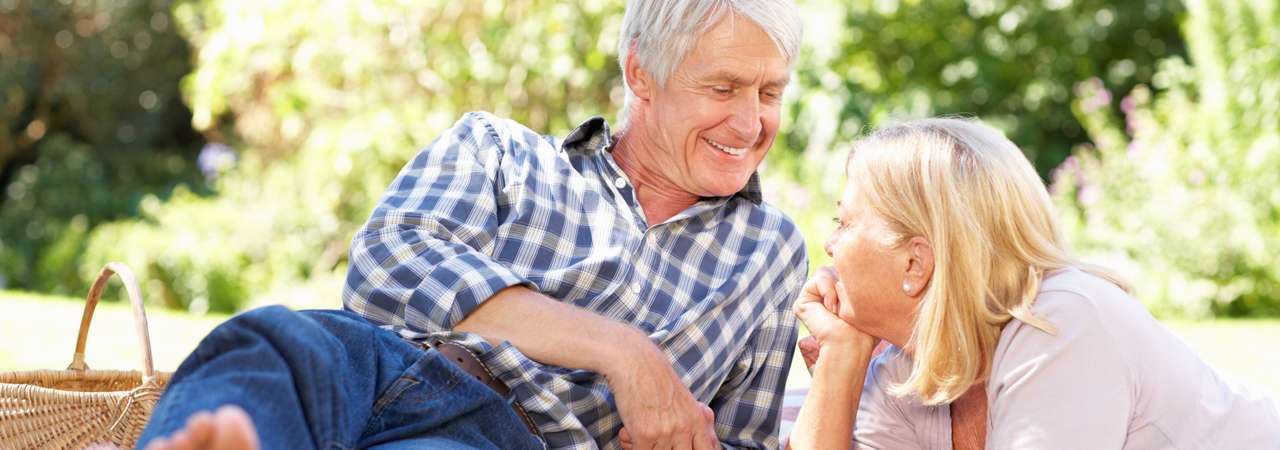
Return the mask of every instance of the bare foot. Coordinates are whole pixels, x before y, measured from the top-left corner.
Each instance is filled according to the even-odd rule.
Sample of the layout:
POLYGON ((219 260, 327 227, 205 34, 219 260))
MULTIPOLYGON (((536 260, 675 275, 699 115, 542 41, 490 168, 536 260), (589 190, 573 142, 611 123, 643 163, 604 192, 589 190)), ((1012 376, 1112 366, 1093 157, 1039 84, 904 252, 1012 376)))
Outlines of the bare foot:
POLYGON ((186 427, 165 438, 158 438, 152 441, 146 446, 146 450, 256 450, 260 447, 256 430, 248 414, 242 409, 233 405, 227 405, 219 408, 215 413, 199 412, 189 418, 186 427))

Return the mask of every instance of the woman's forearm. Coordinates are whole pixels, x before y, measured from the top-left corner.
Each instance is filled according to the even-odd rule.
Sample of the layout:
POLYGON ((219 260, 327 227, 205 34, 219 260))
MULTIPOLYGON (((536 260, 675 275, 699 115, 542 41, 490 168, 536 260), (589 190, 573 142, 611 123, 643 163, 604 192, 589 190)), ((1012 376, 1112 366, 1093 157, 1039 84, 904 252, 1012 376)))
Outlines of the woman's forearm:
POLYGON ((813 368, 813 379, 789 440, 789 447, 797 450, 820 449, 847 449, 852 447, 852 434, 864 381, 872 352, 869 348, 827 346, 823 347, 813 368))

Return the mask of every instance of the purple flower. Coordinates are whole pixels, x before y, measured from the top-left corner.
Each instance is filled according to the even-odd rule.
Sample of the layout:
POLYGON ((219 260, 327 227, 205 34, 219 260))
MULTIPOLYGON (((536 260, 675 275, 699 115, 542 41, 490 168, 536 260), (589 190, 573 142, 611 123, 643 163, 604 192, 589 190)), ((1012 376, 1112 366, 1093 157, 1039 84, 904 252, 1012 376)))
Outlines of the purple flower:
POLYGON ((203 147, 198 155, 196 163, 198 167, 205 176, 208 181, 214 181, 223 172, 231 168, 236 163, 236 156, 233 150, 228 146, 224 144, 215 142, 210 142, 203 147))
POLYGON ((1081 187, 1077 193, 1077 198, 1080 203, 1085 206, 1089 206, 1095 204, 1101 197, 1101 190, 1096 185, 1090 184, 1086 184, 1081 187))
POLYGON ((1095 76, 1085 81, 1077 84, 1075 89, 1076 93, 1081 99, 1081 107, 1087 113, 1091 113, 1109 105, 1112 101, 1111 93, 1107 90, 1101 80, 1095 76))

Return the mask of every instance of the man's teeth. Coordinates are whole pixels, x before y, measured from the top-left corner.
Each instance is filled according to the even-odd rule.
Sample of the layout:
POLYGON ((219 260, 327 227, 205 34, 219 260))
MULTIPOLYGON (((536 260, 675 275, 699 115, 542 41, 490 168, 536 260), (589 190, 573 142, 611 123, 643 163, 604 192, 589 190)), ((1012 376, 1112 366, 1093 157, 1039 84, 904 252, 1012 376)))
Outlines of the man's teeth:
POLYGON ((709 139, 704 138, 705 141, 714 147, 724 152, 734 156, 741 156, 747 152, 747 148, 740 148, 724 146, 709 139))

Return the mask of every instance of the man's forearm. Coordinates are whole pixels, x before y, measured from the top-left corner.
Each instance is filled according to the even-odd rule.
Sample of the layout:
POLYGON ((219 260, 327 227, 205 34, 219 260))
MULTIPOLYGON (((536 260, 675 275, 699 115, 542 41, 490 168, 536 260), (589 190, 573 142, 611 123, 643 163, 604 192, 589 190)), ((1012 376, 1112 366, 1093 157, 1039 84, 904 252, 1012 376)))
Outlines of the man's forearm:
POLYGON ((587 370, 606 375, 609 370, 617 368, 615 361, 645 357, 661 357, 663 363, 670 364, 639 329, 567 303, 556 300, 523 286, 513 286, 498 292, 455 326, 454 330, 477 334, 493 344, 509 341, 526 356, 541 363, 562 367, 587 370))
POLYGON ((603 376, 614 396, 617 411, 626 429, 638 448, 664 447, 694 443, 696 448, 711 447, 716 439, 713 413, 709 407, 697 401, 672 366, 669 357, 639 329, 567 303, 558 301, 522 286, 514 286, 501 291, 487 300, 453 329, 478 334, 492 343, 508 341, 528 357, 543 363, 562 367, 590 370, 603 376))

